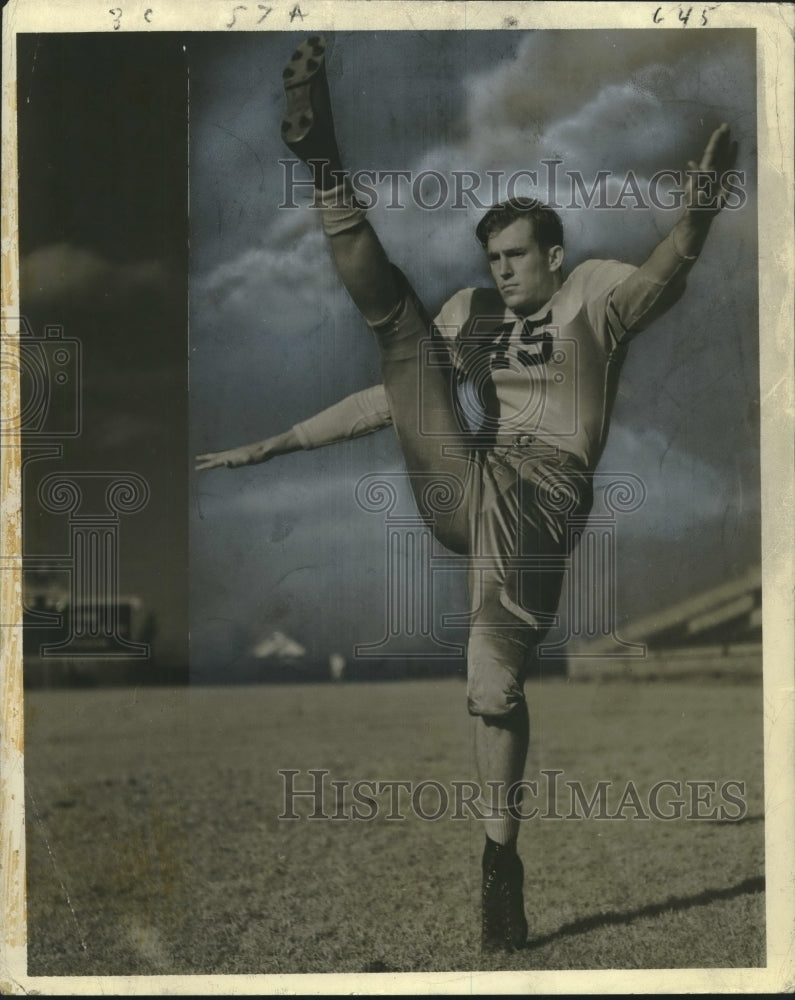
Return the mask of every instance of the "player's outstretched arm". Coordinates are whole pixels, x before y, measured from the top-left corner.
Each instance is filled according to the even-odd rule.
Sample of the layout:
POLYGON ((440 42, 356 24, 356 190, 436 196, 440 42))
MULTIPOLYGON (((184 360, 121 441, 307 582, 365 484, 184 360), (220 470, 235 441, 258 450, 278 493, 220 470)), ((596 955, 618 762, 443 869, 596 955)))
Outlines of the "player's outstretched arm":
POLYGON ((352 394, 303 422, 296 424, 293 429, 303 449, 312 449, 366 435, 391 425, 392 418, 384 387, 379 384, 352 394))
POLYGON ((222 451, 196 455, 196 472, 220 467, 233 468, 262 463, 280 455, 286 454, 299 450, 303 447, 294 429, 285 432, 258 442, 222 451))
POLYGON ((699 162, 689 161, 684 194, 684 211, 671 230, 640 268, 614 291, 612 304, 626 331, 632 333, 642 329, 667 310, 681 296, 687 275, 699 256, 714 220, 724 206, 730 192, 726 176, 734 167, 737 156, 737 143, 732 141, 729 126, 723 124, 713 132, 699 162))
POLYGON ((304 449, 312 449, 362 436, 391 425, 392 419, 383 385, 376 385, 351 395, 300 423, 283 433, 259 442, 224 451, 196 456, 196 471, 222 467, 232 468, 265 462, 275 457, 304 449))

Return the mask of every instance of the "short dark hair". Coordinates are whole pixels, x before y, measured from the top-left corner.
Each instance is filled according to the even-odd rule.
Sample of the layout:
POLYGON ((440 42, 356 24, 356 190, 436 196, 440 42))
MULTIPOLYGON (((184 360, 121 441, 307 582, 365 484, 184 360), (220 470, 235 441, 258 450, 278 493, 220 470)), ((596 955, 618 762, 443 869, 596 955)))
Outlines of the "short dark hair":
POLYGON ((486 249, 489 238, 519 219, 526 218, 532 223, 535 238, 541 250, 546 250, 554 246, 563 246, 564 240, 562 221, 555 211, 536 199, 516 197, 497 204, 490 208, 478 224, 476 230, 476 235, 482 247, 486 249))

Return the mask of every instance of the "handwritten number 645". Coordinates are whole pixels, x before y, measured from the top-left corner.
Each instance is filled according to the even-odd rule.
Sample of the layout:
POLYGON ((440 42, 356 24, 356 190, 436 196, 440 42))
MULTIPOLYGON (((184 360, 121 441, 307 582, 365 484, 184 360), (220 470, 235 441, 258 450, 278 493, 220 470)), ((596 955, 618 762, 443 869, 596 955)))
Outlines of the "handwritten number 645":
MULTIPOLYGON (((692 6, 686 9, 680 5, 677 12, 677 19, 682 23, 683 27, 687 27, 694 9, 692 6)), ((707 14, 717 9, 718 5, 701 8, 700 26, 706 26, 708 22, 707 14)), ((653 23, 658 24, 663 23, 666 19, 662 12, 663 7, 658 7, 655 11, 653 17, 653 23)))

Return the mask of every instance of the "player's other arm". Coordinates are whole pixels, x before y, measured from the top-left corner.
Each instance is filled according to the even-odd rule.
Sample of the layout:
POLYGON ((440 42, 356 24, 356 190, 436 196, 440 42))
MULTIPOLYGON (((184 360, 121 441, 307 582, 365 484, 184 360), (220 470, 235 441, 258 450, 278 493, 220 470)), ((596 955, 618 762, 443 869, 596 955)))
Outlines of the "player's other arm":
POLYGON ((614 290, 608 308, 619 329, 626 335, 642 330, 674 304, 682 296, 687 275, 695 263, 705 243, 712 223, 724 204, 729 193, 725 183, 727 171, 732 169, 736 160, 737 144, 731 140, 729 126, 723 123, 712 135, 699 164, 690 160, 684 200, 685 210, 668 235, 654 250, 647 261, 614 290))
POLYGON ((280 455, 300 450, 302 446, 293 429, 253 443, 217 452, 200 454, 195 457, 196 464, 195 469, 199 471, 222 467, 233 468, 261 463, 280 455))
MULTIPOLYGON (((196 471, 225 467, 234 468, 264 462, 278 456, 301 450, 313 449, 370 434, 392 424, 391 413, 383 385, 379 384, 353 394, 282 433, 254 443, 219 452, 196 455, 196 471)), ((457 335, 471 309, 472 289, 457 293, 445 304, 435 321, 443 339, 451 350, 451 363, 455 364, 453 346, 457 335)))
POLYGON ((377 385, 353 394, 282 433, 254 443, 223 451, 196 456, 196 471, 222 467, 232 468, 261 463, 278 456, 304 449, 311 449, 365 435, 390 425, 392 421, 383 386, 377 385))

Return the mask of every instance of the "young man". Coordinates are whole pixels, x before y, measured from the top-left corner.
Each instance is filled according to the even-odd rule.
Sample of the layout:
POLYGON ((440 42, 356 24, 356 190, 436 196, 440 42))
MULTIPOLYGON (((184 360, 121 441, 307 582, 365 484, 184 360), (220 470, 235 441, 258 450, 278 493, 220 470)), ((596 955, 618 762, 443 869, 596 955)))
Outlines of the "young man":
POLYGON ((281 435, 244 448, 198 456, 198 469, 238 466, 394 424, 419 510, 443 545, 469 557, 470 632, 467 651, 468 707, 475 720, 475 753, 483 797, 486 840, 482 864, 482 945, 485 950, 522 948, 528 938, 522 891, 523 867, 516 850, 519 820, 513 787, 522 779, 529 743, 528 713, 523 690, 528 666, 556 611, 569 544, 567 518, 587 514, 592 500, 590 476, 604 448, 619 370, 630 339, 677 300, 726 194, 722 181, 737 155, 725 124, 713 134, 699 166, 701 184, 688 180, 684 214, 640 268, 612 261, 587 261, 563 280, 563 231, 557 213, 533 200, 519 198, 492 208, 478 225, 477 236, 486 251, 495 289, 466 289, 450 298, 433 324, 403 275, 391 263, 347 184, 335 137, 324 65, 325 40, 314 36, 297 49, 284 72, 288 112, 281 132, 286 143, 313 171, 318 207, 337 269, 356 306, 375 333, 382 359, 383 384, 355 395, 281 435), (456 381, 473 383, 481 407, 476 434, 462 419, 456 381), (453 509, 433 510, 427 485, 435 476, 455 484, 458 500, 453 509), (427 344, 446 362, 427 364, 427 344))

